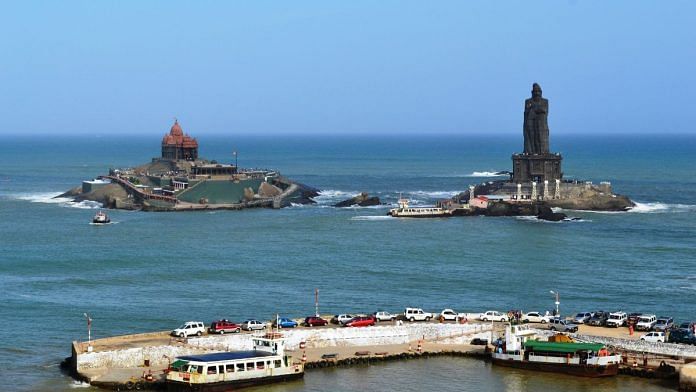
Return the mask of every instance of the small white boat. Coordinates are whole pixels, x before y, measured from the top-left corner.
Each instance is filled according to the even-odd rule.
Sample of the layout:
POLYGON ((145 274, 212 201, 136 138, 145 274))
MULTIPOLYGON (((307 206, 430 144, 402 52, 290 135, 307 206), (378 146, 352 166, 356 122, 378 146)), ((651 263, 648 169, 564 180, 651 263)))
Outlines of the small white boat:
POLYGON ((92 223, 95 224, 108 224, 111 222, 109 216, 104 212, 100 210, 100 211, 97 212, 93 218, 92 223))
POLYGON ((394 217, 424 218, 445 217, 452 216, 453 212, 452 210, 433 206, 411 207, 410 208, 408 199, 400 198, 398 202, 398 208, 391 209, 388 214, 394 217))
POLYGON ((178 357, 169 367, 166 378, 166 384, 168 392, 184 392, 195 391, 206 392, 229 391, 247 387, 299 379, 304 376, 304 363, 300 361, 294 361, 292 356, 287 354, 284 349, 284 340, 279 333, 270 332, 264 335, 252 338, 253 350, 215 353, 184 356, 178 357))

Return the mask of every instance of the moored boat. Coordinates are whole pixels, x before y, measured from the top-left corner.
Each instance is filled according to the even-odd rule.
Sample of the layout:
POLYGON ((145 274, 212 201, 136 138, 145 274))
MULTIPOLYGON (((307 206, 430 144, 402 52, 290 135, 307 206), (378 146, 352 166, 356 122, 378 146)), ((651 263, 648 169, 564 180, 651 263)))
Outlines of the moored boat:
POLYGON ((413 207, 409 206, 409 199, 400 198, 398 202, 398 207, 391 209, 388 214, 393 217, 425 218, 446 217, 452 216, 452 210, 434 206, 425 206, 413 207))
POLYGON ((253 338, 253 350, 214 353, 179 357, 171 364, 166 377, 167 390, 171 392, 188 391, 229 391, 241 388, 298 379, 304 376, 304 364, 300 361, 293 362, 293 357, 285 353, 283 337, 278 333, 267 333, 266 335, 253 338))
POLYGON ((97 212, 93 218, 92 223, 95 224, 106 224, 110 223, 110 219, 108 215, 104 212, 100 210, 100 211, 97 212))
POLYGON ((603 344, 595 343, 580 343, 569 341, 542 341, 538 339, 535 332, 526 325, 507 326, 505 341, 497 343, 492 356, 492 364, 523 369, 560 373, 586 377, 604 377, 617 375, 621 356, 617 354, 610 354, 608 350, 603 344))

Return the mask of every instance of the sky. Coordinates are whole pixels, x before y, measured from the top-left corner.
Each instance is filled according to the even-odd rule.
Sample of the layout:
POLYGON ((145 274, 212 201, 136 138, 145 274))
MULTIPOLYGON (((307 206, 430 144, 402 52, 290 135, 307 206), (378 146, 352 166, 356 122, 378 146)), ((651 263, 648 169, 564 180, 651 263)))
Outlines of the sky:
POLYGON ((336 134, 505 134, 522 132, 523 100, 529 96, 532 84, 538 81, 550 103, 549 125, 553 134, 696 134, 696 26, 696 2, 690 1, 407 1, 332 1, 126 1, 2 1, 0 9, 0 135, 65 134, 165 134, 176 116, 186 132, 193 134, 315 134, 329 136, 336 134))

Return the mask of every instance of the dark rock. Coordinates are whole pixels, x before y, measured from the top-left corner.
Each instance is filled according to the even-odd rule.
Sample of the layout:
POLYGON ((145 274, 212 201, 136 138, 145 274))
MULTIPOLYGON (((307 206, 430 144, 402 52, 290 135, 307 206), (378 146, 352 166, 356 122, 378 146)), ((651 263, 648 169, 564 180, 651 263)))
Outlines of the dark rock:
POLYGON ((339 207, 339 208, 355 206, 360 206, 362 207, 379 205, 382 203, 378 197, 371 197, 366 193, 364 192, 352 198, 335 204, 334 207, 339 207))
POLYGON ((553 210, 547 206, 543 205, 538 207, 538 211, 537 218, 542 220, 551 221, 555 222, 562 221, 567 218, 566 214, 553 212, 553 210))

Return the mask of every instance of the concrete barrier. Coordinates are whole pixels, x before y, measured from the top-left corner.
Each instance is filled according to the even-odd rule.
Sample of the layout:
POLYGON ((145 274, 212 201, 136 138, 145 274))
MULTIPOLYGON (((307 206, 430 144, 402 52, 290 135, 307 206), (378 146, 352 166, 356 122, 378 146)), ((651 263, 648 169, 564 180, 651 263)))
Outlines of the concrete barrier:
MULTIPOLYGON (((424 323, 360 328, 307 328, 282 330, 288 351, 298 349, 300 342, 305 341, 308 348, 351 346, 372 346, 404 344, 421 339, 448 344, 460 344, 467 343, 474 337, 490 329, 490 325, 474 324, 443 324, 424 323)), ((211 352, 252 349, 252 334, 229 334, 216 336, 194 337, 188 339, 188 345, 167 345, 140 347, 76 354, 76 370, 80 372, 87 369, 102 368, 125 368, 142 366, 147 358, 153 367, 164 367, 177 356, 211 352)))

